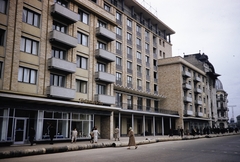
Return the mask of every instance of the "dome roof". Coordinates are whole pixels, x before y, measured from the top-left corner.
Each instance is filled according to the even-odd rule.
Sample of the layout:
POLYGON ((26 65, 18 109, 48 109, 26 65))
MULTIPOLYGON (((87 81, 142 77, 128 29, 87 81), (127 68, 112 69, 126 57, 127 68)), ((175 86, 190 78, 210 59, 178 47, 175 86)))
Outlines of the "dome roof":
POLYGON ((216 90, 223 90, 223 86, 221 81, 218 79, 217 78, 215 82, 216 88, 216 90))

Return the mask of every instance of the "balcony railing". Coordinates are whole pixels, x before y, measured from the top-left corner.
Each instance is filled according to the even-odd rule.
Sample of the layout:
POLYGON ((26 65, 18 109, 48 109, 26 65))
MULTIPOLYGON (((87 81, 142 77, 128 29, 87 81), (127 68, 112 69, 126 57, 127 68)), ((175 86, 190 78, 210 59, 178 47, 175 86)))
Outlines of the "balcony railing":
POLYGON ((95 94, 94 98, 95 96, 95 101, 97 101, 107 105, 111 105, 115 104, 115 96, 106 95, 102 94, 95 94))
POLYGON ((60 45, 58 46, 63 46, 67 48, 73 48, 77 46, 78 42, 77 38, 71 36, 56 30, 52 30, 54 31, 51 31, 49 36, 50 38, 50 42, 53 43, 60 45))
POLYGON ((53 58, 49 58, 48 61, 48 68, 51 69, 55 69, 71 73, 74 73, 76 70, 76 64, 68 61, 52 57, 53 58))
POLYGON ((55 4, 51 6, 51 13, 53 17, 54 15, 54 17, 59 19, 64 22, 68 24, 70 24, 74 23, 78 21, 78 14, 61 5, 57 3, 55 3, 55 4))
POLYGON ((119 102, 115 103, 116 108, 117 107, 120 107, 125 110, 134 110, 147 112, 160 113, 164 114, 179 115, 178 111, 169 110, 160 108, 152 107, 148 106, 136 105, 130 104, 119 102))
POLYGON ((188 90, 192 89, 192 86, 190 84, 186 83, 184 83, 183 86, 184 89, 188 89, 188 90))
POLYGON ((108 62, 113 62, 117 59, 116 58, 115 54, 112 53, 106 50, 102 49, 97 49, 96 51, 95 49, 95 54, 96 58, 98 58, 108 62))
POLYGON ((73 89, 66 88, 62 87, 54 86, 51 86, 47 87, 47 94, 49 97, 60 98, 67 99, 71 99, 75 98, 75 93, 77 92, 73 89))
POLYGON ((106 28, 102 27, 97 27, 96 30, 96 36, 99 37, 99 38, 104 40, 108 42, 114 41, 116 38, 116 34, 115 33, 111 31, 106 28))
POLYGON ((187 102, 192 102, 192 98, 187 96, 185 98, 184 96, 184 101, 187 102))
POLYGON ((191 77, 191 73, 187 71, 183 71, 182 74, 182 75, 187 77, 191 77))
POLYGON ((98 71, 99 72, 95 72, 95 79, 97 80, 106 82, 110 83, 114 83, 115 81, 115 75, 109 73, 98 71))

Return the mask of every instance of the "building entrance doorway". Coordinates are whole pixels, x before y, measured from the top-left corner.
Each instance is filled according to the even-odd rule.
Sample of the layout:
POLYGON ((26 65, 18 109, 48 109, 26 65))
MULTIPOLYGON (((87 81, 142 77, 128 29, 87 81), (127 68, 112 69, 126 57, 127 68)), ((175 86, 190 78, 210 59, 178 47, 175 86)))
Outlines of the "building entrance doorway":
POLYGON ((23 144, 25 139, 26 133, 26 125, 27 121, 26 123, 27 119, 25 118, 15 118, 14 131, 14 144, 23 144))

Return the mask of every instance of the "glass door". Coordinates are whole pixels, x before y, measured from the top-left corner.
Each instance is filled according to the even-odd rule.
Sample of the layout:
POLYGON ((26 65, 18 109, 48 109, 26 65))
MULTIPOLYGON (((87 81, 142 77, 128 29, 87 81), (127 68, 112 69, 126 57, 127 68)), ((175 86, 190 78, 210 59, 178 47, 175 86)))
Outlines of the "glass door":
POLYGON ((15 121, 15 133, 14 140, 14 144, 23 144, 24 142, 26 131, 26 119, 24 118, 16 118, 15 121))

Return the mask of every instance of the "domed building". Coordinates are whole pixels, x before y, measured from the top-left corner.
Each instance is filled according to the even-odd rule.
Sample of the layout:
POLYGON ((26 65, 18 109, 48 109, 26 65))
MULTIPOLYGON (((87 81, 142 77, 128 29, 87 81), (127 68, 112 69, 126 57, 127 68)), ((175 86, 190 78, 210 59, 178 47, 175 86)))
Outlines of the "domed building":
POLYGON ((217 109, 217 116, 218 120, 217 118, 216 126, 220 128, 227 128, 228 126, 228 119, 229 121, 228 112, 229 110, 227 106, 228 101, 227 98, 228 94, 224 91, 222 82, 218 79, 217 78, 215 83, 216 93, 217 109))

